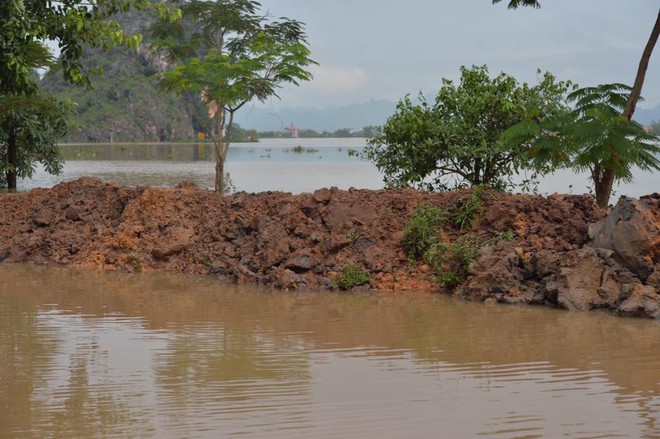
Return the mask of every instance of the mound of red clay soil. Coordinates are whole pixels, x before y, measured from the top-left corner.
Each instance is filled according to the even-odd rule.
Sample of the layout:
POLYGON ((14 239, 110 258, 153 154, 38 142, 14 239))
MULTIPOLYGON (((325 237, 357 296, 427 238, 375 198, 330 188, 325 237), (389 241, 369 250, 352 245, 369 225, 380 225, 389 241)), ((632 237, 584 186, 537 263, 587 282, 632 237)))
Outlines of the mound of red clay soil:
MULTIPOLYGON (((412 190, 356 190, 320 189, 311 194, 294 195, 277 192, 224 196, 187 184, 175 189, 144 187, 130 188, 86 178, 53 187, 0 196, 0 261, 42 264, 65 264, 79 267, 121 270, 127 272, 155 270, 209 275, 235 282, 257 283, 284 289, 324 290, 338 287, 343 269, 350 265, 365 271, 370 280, 362 289, 405 291, 443 291, 431 269, 420 261, 412 261, 403 248, 403 233, 421 203, 447 209, 465 202, 472 192, 429 193, 412 190)), ((658 298, 660 233, 643 250, 644 263, 628 255, 639 267, 637 272, 613 249, 590 247, 589 227, 606 217, 587 195, 554 195, 549 197, 485 192, 481 214, 468 231, 448 224, 441 233, 443 242, 453 242, 461 236, 487 237, 513 231, 516 238, 484 246, 470 266, 467 279, 452 292, 462 298, 513 303, 534 303, 576 309, 605 308, 621 314, 657 317, 650 297, 658 298), (565 291, 588 290, 590 297, 576 297, 565 291), (625 302, 633 297, 641 299, 635 304, 625 302)), ((657 223, 659 196, 638 201, 657 223)))

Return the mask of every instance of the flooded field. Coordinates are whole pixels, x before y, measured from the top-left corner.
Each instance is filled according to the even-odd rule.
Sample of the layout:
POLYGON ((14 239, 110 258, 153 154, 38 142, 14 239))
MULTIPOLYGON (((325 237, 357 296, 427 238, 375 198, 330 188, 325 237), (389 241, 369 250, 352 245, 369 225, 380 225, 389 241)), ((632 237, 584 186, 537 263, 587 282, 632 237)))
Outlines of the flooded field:
POLYGON ((131 275, 0 264, 0 438, 56 437, 209 438, 236 436, 260 438, 366 438, 487 437, 652 438, 660 436, 660 325, 653 321, 523 307, 490 306, 452 301, 447 296, 419 294, 350 294, 290 293, 226 285, 211 279, 149 274, 131 275))
MULTIPOLYGON (((226 169, 236 190, 251 192, 274 190, 296 193, 307 192, 323 187, 379 189, 384 187, 382 175, 371 162, 347 154, 350 149, 360 151, 366 144, 366 139, 359 138, 341 139, 265 139, 257 143, 237 143, 232 145, 227 160, 226 169)), ((63 156, 67 159, 63 173, 57 176, 47 174, 43 169, 39 168, 34 178, 19 181, 18 190, 28 190, 35 187, 51 187, 60 182, 72 180, 85 176, 91 176, 131 186, 144 185, 172 187, 184 180, 194 181, 199 187, 212 188, 215 174, 212 144, 152 144, 132 145, 110 144, 94 144, 90 145, 67 145, 62 147, 63 156)), ((561 170, 552 175, 544 176, 535 190, 543 195, 557 192, 579 194, 590 192, 588 176, 584 174, 575 174, 568 170, 561 170)), ((636 171, 632 182, 615 185, 612 201, 621 195, 638 196, 660 191, 657 175, 647 172, 636 171)), ((521 176, 517 178, 521 182, 527 177, 521 176)))

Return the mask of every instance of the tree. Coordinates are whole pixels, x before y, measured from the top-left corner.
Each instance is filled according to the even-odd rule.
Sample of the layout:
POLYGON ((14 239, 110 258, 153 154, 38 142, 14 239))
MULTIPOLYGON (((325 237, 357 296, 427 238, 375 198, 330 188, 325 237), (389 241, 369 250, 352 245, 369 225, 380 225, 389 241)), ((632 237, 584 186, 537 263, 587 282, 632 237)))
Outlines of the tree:
POLYGON ((4 184, 0 181, 0 187, 5 186, 11 189, 16 189, 17 177, 28 178, 32 176, 35 170, 34 166, 36 162, 41 162, 47 172, 54 174, 61 172, 62 162, 56 142, 59 138, 66 136, 70 127, 69 117, 71 110, 70 104, 41 93, 31 96, 29 101, 18 102, 15 107, 4 113, 0 123, 0 173, 5 175, 4 184))
POLYGON ((597 205, 603 208, 607 208, 614 181, 618 180, 631 181, 633 177, 632 170, 634 166, 646 171, 653 170, 660 170, 660 161, 657 157, 660 153, 659 138, 646 130, 638 123, 627 118, 621 114, 628 102, 631 87, 614 83, 579 89, 569 95, 568 100, 575 103, 575 109, 567 114, 549 118, 543 121, 528 119, 508 130, 502 137, 513 144, 528 143, 530 148, 529 156, 539 165, 551 162, 555 166, 568 167, 578 172, 588 171, 593 182, 597 205))
MULTIPOLYGON (((0 145, 3 155, 0 160, 6 174, 7 186, 15 189, 17 175, 31 175, 34 160, 46 160, 46 169, 55 172, 61 168, 52 149, 44 145, 54 145, 55 139, 38 139, 39 147, 30 143, 26 139, 36 140, 25 133, 33 133, 39 137, 45 134, 54 135, 63 132, 63 113, 56 115, 50 111, 60 111, 65 104, 53 102, 51 98, 39 93, 38 80, 35 69, 55 66, 55 62, 44 42, 53 41, 59 46, 60 56, 57 63, 66 81, 90 87, 89 77, 82 64, 81 59, 84 46, 107 48, 119 43, 136 48, 140 41, 140 35, 128 35, 123 32, 117 22, 110 19, 112 15, 133 8, 146 8, 152 5, 149 0, 105 0, 94 2, 83 0, 71 0, 60 2, 47 2, 35 0, 3 0, 0 4, 0 99, 0 121, 4 137, 0 145), (38 134, 35 117, 41 118, 38 134), (47 122, 56 124, 52 127, 42 125, 47 122), (31 148, 20 152, 19 148, 31 148), (22 156, 26 161, 19 161, 22 156)), ((155 7, 165 16, 170 10, 162 3, 155 3, 155 7)))
POLYGON ((224 189, 224 164, 228 151, 235 112, 254 99, 262 101, 272 96, 277 96, 277 90, 283 85, 289 83, 296 85, 311 78, 311 73, 304 68, 316 63, 310 58, 302 23, 284 18, 277 21, 270 20, 270 16, 259 11, 260 3, 249 0, 193 0, 180 6, 184 17, 176 21, 160 21, 152 30, 158 39, 153 46, 180 64, 175 68, 159 75, 162 89, 181 93, 188 92, 198 93, 209 109, 209 118, 214 125, 209 131, 215 146, 216 169, 215 190, 222 193, 224 189))
MULTIPOLYGON (((540 3, 536 0, 510 0, 508 4, 508 9, 517 9, 518 7, 525 6, 536 8, 540 8, 541 7, 540 3)), ((493 4, 496 4, 501 2, 503 0, 492 0, 493 4)))
MULTIPOLYGON (((642 54, 633 86, 630 90, 626 104, 622 111, 623 116, 630 121, 632 118, 638 102, 640 98, 650 58, 660 35, 660 8, 654 26, 648 41, 642 54)), ((617 177, 617 172, 615 169, 605 168, 602 172, 603 186, 612 188, 614 181, 617 177)), ((530 6, 540 8, 540 2, 533 0, 510 0, 508 7, 514 9, 520 6, 530 6)), ((493 4, 501 2, 503 0, 492 0, 493 4)), ((609 191, 607 195, 607 200, 609 200, 609 191)), ((605 205, 600 207, 607 207, 607 203, 605 205)), ((621 161, 626 161, 622 157, 621 161)))
POLYGON ((124 45, 136 49, 142 39, 140 35, 130 35, 123 32, 118 22, 112 19, 113 15, 135 8, 139 9, 154 8, 163 16, 176 17, 177 13, 166 6, 164 2, 153 2, 149 0, 103 0, 92 2, 85 0, 69 0, 62 2, 47 2, 35 0, 4 0, 0 6, 0 91, 22 91, 34 82, 29 79, 32 74, 31 56, 36 45, 41 45, 45 41, 53 41, 58 45, 60 52, 58 61, 65 79, 74 84, 90 86, 91 82, 81 60, 84 47, 99 47, 107 49, 116 45, 124 45))
POLYGON ((396 113, 388 119, 380 134, 370 139, 364 153, 384 174, 387 185, 395 187, 413 187, 431 190, 445 190, 466 185, 486 184, 498 188, 510 187, 512 175, 528 167, 524 145, 500 142, 500 136, 504 131, 532 114, 541 119, 554 115, 569 112, 563 96, 572 84, 556 80, 551 74, 545 72, 538 85, 519 84, 514 78, 503 73, 493 78, 489 76, 486 66, 461 67, 460 85, 456 86, 451 80, 445 79, 434 103, 430 103, 420 93, 418 105, 407 96, 398 103, 396 113))

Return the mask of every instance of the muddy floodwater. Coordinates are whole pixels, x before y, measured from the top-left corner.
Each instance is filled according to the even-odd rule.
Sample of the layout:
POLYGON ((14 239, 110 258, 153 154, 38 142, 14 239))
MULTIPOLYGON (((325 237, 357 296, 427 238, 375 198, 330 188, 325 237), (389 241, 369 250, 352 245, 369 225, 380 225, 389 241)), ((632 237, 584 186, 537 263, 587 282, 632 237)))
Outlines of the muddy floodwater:
POLYGON ((443 295, 382 293, 376 294, 292 293, 226 285, 207 278, 154 274, 125 274, 0 264, 0 438, 212 438, 236 436, 255 438, 560 438, 660 438, 660 324, 656 321, 526 307, 489 306, 454 301, 443 295))

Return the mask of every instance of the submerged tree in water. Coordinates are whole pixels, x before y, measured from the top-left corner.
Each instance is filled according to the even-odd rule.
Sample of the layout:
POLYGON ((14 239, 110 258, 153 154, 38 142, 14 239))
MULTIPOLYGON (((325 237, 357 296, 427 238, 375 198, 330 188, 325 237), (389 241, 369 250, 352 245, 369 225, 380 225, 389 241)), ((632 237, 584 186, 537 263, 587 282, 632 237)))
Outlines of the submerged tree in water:
POLYGON ((311 78, 311 74, 306 68, 315 62, 311 60, 302 23, 289 19, 271 20, 269 15, 259 11, 260 3, 249 0, 194 0, 180 4, 184 18, 176 21, 162 20, 152 28, 153 34, 157 39, 153 47, 167 55, 170 60, 178 64, 175 68, 160 75, 160 87, 167 91, 198 93, 208 107, 211 124, 208 131, 214 141, 216 164, 215 189, 221 193, 225 191, 225 179, 224 164, 228 151, 235 112, 254 99, 262 101, 277 94, 278 89, 285 84, 298 84, 311 78))

